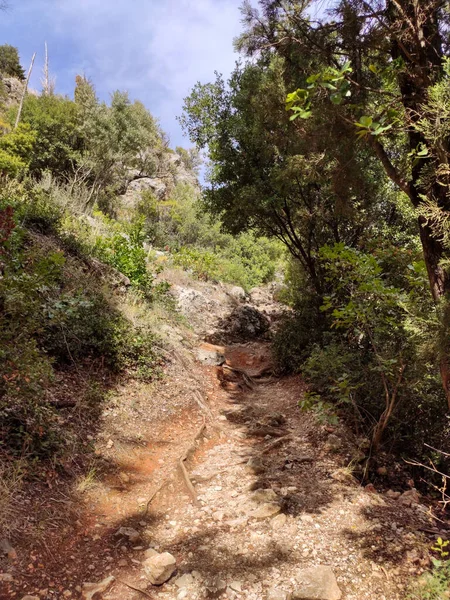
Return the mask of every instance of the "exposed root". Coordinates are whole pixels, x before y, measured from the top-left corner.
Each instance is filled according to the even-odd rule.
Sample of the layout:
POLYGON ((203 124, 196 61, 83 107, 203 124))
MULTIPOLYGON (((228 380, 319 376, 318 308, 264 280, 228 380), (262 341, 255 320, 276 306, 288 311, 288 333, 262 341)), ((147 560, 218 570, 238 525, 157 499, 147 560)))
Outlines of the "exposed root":
POLYGON ((117 579, 117 581, 124 585, 130 589, 131 589, 138 592, 151 599, 154 597, 147 592, 146 591, 136 587, 120 579, 117 579))
POLYGON ((277 439, 271 442, 261 451, 259 453, 260 456, 269 453, 271 450, 287 441, 294 439, 292 435, 288 435, 284 436, 277 439))
POLYGON ((194 438, 192 443, 189 447, 183 454, 178 461, 178 465, 182 475, 187 488, 192 500, 195 505, 199 505, 198 497, 197 496, 196 491, 190 479, 184 463, 188 458, 196 449, 196 441, 202 436, 206 426, 205 421, 200 428, 194 438))

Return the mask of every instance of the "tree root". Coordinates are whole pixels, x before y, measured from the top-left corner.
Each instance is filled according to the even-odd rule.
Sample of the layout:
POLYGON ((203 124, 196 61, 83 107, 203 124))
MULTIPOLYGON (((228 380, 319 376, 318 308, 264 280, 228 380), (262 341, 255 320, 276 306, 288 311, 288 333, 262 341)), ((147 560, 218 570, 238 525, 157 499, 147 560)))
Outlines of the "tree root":
POLYGON ((205 420, 194 438, 193 441, 189 447, 178 460, 178 465, 186 486, 193 502, 195 505, 199 505, 198 498, 194 487, 190 479, 186 468, 184 463, 188 458, 196 449, 196 441, 202 436, 204 431, 206 427, 205 420))
POLYGON ((293 436, 289 434, 279 438, 271 442, 261 451, 257 454, 260 456, 268 453, 272 450, 286 441, 294 439, 293 436))

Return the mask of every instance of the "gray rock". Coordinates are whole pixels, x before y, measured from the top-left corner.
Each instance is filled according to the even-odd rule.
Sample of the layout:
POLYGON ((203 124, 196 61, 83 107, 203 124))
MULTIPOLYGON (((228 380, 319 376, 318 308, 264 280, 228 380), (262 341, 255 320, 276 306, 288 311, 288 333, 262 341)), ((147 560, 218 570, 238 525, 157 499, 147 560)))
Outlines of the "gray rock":
POLYGON ((145 560, 143 564, 146 576, 153 585, 161 585, 167 581, 172 576, 176 569, 176 560, 174 556, 167 552, 155 555, 145 560))
POLYGON ((227 584, 225 580, 223 580, 218 576, 217 576, 210 579, 205 582, 205 586, 208 591, 210 595, 219 595, 226 590, 227 584))
POLYGON ((229 295, 239 301, 245 301, 246 297, 246 295, 245 291, 242 287, 238 286, 234 286, 228 291, 229 295))
POLYGON ((342 597, 342 593, 338 586, 333 570, 327 566, 318 566, 302 570, 298 575, 299 581, 297 589, 292 593, 292 600, 340 600, 342 597))
POLYGON ((122 527, 116 531, 115 536, 120 536, 127 537, 131 543, 133 543, 137 542, 140 538, 140 533, 136 530, 134 528, 128 527, 122 527))
POLYGON ((134 180, 129 183, 127 190, 126 195, 140 195, 144 191, 151 191, 159 200, 164 199, 166 193, 167 187, 165 183, 161 179, 155 178, 142 177, 134 180))

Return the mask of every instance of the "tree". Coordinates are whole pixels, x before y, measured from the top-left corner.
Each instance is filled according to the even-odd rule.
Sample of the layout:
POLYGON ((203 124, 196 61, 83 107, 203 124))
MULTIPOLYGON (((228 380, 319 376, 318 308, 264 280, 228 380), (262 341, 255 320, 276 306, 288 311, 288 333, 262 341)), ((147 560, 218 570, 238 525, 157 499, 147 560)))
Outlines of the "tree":
MULTIPOLYGON (((260 0, 261 14, 246 2, 245 8, 246 32, 239 42, 249 55, 258 52, 265 45, 284 57, 312 46, 323 65, 319 70, 311 70, 308 77, 287 97, 287 108, 294 111, 292 118, 309 119, 314 111, 322 107, 323 98, 326 93, 333 104, 343 106, 342 119, 355 124, 355 128, 391 180, 410 200, 419 213, 418 227, 433 298, 437 304, 446 303, 450 288, 450 274, 442 264, 447 254, 432 221, 423 214, 431 204, 446 215, 450 210, 448 187, 448 138, 430 136, 424 124, 430 117, 429 101, 435 88, 448 77, 445 65, 449 54, 448 21, 448 2, 437 0, 403 0, 338 0, 328 3, 328 11, 322 10, 315 22, 310 19, 310 9, 320 2, 299 2, 279 0, 260 0)), ((450 369, 448 356, 443 355, 440 364, 441 377, 450 408, 450 369)))
POLYGON ((299 127, 293 126, 284 107, 284 101, 289 86, 302 80, 302 73, 317 64, 312 49, 289 59, 266 52, 253 62, 236 68, 227 85, 219 75, 213 84, 196 86, 185 102, 181 124, 199 148, 207 148, 212 165, 209 177, 210 184, 204 195, 204 203, 210 211, 220 215, 226 229, 234 233, 253 228, 262 234, 276 237, 284 243, 293 257, 301 263, 316 294, 320 305, 326 285, 319 255, 319 248, 326 243, 342 242, 353 246, 385 219, 392 219, 393 195, 377 162, 364 147, 358 148, 354 142, 353 125, 340 118, 341 107, 324 102, 319 111, 299 127))
POLYGON ((0 72, 8 76, 15 77, 23 81, 25 80, 25 73, 20 63, 20 60, 17 48, 14 47, 8 44, 0 45, 0 72))

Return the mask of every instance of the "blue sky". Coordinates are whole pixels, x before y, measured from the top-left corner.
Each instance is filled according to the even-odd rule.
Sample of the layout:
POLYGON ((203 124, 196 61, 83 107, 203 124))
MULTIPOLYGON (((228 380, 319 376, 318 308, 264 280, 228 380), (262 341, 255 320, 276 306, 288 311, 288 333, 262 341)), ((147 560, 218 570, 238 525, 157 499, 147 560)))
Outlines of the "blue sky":
POLYGON ((180 114, 183 99, 197 81, 206 82, 213 80, 215 70, 228 75, 234 66, 237 56, 233 53, 232 40, 241 30, 239 7, 243 0, 8 0, 9 11, 0 13, 0 43, 7 43, 18 47, 23 67, 27 70, 33 51, 38 52, 30 86, 39 90, 44 56, 44 41, 48 43, 51 73, 56 76, 56 91, 72 96, 76 74, 85 74, 93 80, 100 99, 108 100, 110 92, 116 89, 127 90, 131 98, 141 100, 160 122, 162 127, 169 135, 172 147, 179 145, 189 146, 189 141, 184 139, 175 117, 180 114))

